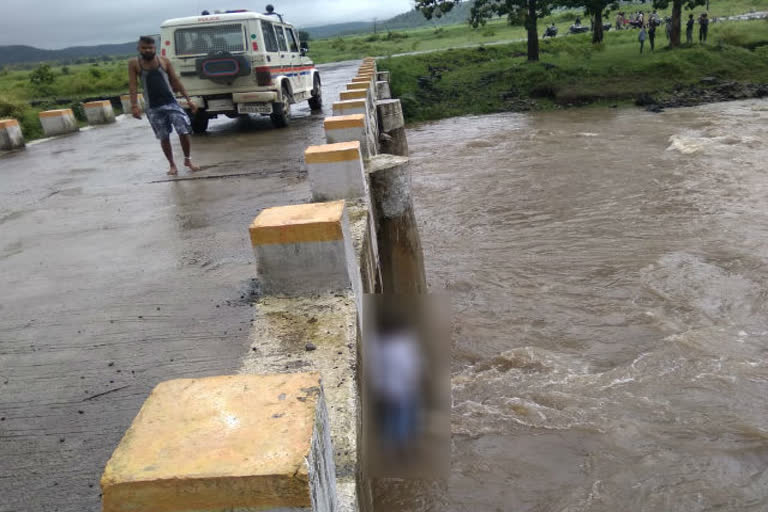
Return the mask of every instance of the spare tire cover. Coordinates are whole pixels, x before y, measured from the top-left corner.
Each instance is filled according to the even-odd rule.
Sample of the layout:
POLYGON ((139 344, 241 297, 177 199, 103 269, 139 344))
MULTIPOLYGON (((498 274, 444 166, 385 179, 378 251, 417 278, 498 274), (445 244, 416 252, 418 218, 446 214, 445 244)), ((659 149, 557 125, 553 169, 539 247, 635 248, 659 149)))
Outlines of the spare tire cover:
POLYGON ((210 80, 217 83, 230 84, 239 77, 251 75, 251 65, 248 59, 241 55, 234 55, 225 51, 216 51, 209 54, 196 60, 196 73, 199 78, 210 80))

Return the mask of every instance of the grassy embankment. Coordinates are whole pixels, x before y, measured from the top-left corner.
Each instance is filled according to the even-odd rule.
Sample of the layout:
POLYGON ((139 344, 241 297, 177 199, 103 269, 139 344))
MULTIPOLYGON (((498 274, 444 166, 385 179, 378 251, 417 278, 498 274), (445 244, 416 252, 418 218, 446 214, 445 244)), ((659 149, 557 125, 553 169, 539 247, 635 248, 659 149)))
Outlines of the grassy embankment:
POLYGON ((757 84, 768 83, 768 21, 718 23, 710 28, 709 44, 667 50, 664 33, 657 35, 657 50, 640 55, 637 30, 608 33, 603 45, 592 45, 589 34, 564 37, 541 42, 541 63, 527 63, 525 55, 525 43, 457 50, 387 59, 380 62, 380 68, 392 70, 392 93, 401 99, 407 120, 411 122, 463 115, 534 109, 548 109, 571 105, 618 103, 632 101, 641 94, 662 95, 696 84, 705 77, 757 84))
MULTIPOLYGON (((418 52, 508 41, 519 40, 526 37, 526 33, 522 26, 509 26, 504 19, 497 19, 476 30, 472 29, 466 24, 451 25, 439 28, 427 28, 390 32, 383 30, 378 33, 325 39, 310 42, 311 56, 316 63, 336 62, 362 58, 366 56, 387 56, 411 52, 418 52)), ((768 10, 768 0, 711 0, 709 15, 716 17, 721 17, 742 14, 752 11, 761 11, 768 10)), ((545 27, 554 22, 558 27, 560 34, 565 34, 575 18, 580 15, 584 23, 589 23, 583 17, 583 10, 572 9, 558 12, 539 21, 539 31, 542 35, 545 27)), ((651 10, 650 2, 624 5, 623 10, 630 12, 642 10, 648 14, 651 10)), ((658 11, 662 17, 671 16, 671 8, 658 11)), ((614 22, 616 17, 612 14, 606 22, 614 22)), ((693 11, 697 15, 704 10, 700 7, 693 11)), ((686 18, 691 11, 683 10, 686 18)), ((663 38, 663 29, 659 35, 663 38)))
POLYGON ((107 97, 127 93, 128 87, 127 63, 121 60, 97 64, 83 64, 63 66, 59 65, 50 65, 54 79, 53 83, 37 86, 30 82, 30 71, 7 69, 0 72, 0 118, 15 118, 19 120, 26 139, 32 140, 43 136, 42 128, 38 120, 37 113, 42 110, 61 108, 73 108, 79 119, 84 122, 84 114, 79 106, 81 99, 91 97, 107 97))

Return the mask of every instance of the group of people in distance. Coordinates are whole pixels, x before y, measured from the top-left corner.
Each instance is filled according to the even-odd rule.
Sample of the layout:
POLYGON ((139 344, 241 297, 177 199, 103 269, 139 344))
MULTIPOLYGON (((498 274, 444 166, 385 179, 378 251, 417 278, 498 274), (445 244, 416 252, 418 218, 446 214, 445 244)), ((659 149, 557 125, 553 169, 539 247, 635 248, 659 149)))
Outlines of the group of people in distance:
MULTIPOLYGON (((644 52, 645 41, 648 40, 652 52, 655 50, 655 39, 657 28, 664 23, 667 40, 670 40, 672 31, 672 20, 670 16, 662 20, 655 9, 648 17, 647 22, 644 11, 639 11, 628 16, 623 12, 618 13, 616 19, 616 30, 623 30, 637 28, 640 30, 638 37, 640 44, 640 54, 644 52)), ((709 15, 705 12, 698 17, 699 29, 699 43, 706 43, 710 21, 709 15)), ((695 21, 694 14, 690 14, 686 24, 686 44, 692 44, 695 21)))

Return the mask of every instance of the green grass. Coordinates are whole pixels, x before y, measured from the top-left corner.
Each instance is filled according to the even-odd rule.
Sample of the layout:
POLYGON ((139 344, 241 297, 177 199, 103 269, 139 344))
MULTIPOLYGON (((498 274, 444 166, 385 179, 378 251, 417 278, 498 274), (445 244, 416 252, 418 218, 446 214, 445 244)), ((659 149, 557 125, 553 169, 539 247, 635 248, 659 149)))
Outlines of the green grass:
POLYGON ((107 97, 127 93, 128 89, 127 61, 113 61, 108 63, 70 65, 66 66, 52 65, 55 78, 53 83, 38 87, 29 82, 30 71, 7 69, 0 71, 0 119, 15 118, 19 120, 26 140, 31 140, 42 137, 43 133, 37 115, 40 111, 58 108, 72 108, 80 122, 86 120, 80 104, 83 98, 92 97, 107 97))
POLYGON ((381 61, 380 68, 392 71, 392 93, 402 100, 404 112, 409 122, 431 120, 454 116, 526 109, 530 106, 529 100, 535 99, 537 108, 546 109, 558 105, 577 105, 593 103, 630 101, 642 93, 658 94, 672 91, 675 87, 696 83, 706 76, 755 83, 768 83, 768 21, 754 21, 712 26, 709 44, 668 50, 664 36, 657 37, 657 52, 640 56, 636 31, 609 33, 603 45, 592 45, 588 34, 542 41, 541 63, 526 62, 524 43, 448 51, 422 55, 392 58, 381 61))
MULTIPOLYGON (((509 26, 503 18, 491 21, 484 27, 473 29, 467 24, 452 25, 439 28, 423 28, 389 33, 385 32, 311 41, 311 56, 316 63, 336 62, 362 58, 366 56, 389 56, 404 53, 426 51, 523 39, 527 36, 522 26, 509 26)), ((711 0, 710 15, 714 17, 721 17, 747 13, 751 11, 768 10, 768 0, 711 0)), ((561 34, 565 34, 575 18, 583 14, 578 8, 559 12, 540 20, 539 29, 541 35, 546 26, 553 22, 557 25, 561 34)), ((630 12, 640 10, 650 13, 651 8, 649 3, 631 5, 623 5, 623 10, 630 12)), ((685 19, 692 12, 697 15, 704 9, 700 7, 693 11, 683 11, 685 19)), ((671 15, 671 9, 658 11, 662 17, 671 15)), ((615 22, 615 15, 611 15, 605 22, 615 22)))

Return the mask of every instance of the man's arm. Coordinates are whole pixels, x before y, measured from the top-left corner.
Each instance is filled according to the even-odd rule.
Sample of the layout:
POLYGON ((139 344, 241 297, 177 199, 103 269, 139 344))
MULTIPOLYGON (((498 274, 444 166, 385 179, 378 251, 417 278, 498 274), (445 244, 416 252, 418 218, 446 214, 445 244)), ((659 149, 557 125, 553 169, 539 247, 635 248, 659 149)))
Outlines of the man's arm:
POLYGON ((171 85, 175 92, 179 93, 185 98, 190 109, 194 114, 197 110, 197 107, 190 99, 188 94, 183 85, 179 79, 169 59, 163 57, 163 62, 166 68, 169 78, 171 85))
POLYGON ((132 115, 140 120, 141 116, 138 104, 137 93, 137 77, 138 73, 137 68, 137 64, 135 60, 131 59, 128 66, 129 70, 129 91, 132 110, 132 115))

